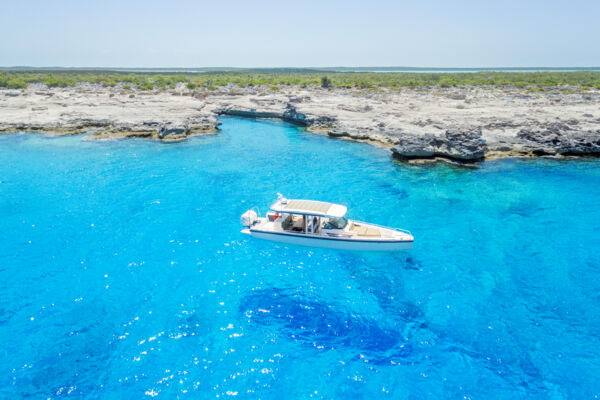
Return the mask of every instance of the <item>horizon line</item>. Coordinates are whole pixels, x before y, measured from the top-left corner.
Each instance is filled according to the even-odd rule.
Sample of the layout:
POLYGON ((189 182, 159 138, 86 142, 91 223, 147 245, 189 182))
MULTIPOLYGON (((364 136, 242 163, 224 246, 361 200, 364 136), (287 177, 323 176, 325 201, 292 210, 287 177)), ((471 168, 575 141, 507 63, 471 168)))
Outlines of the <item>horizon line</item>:
POLYGON ((8 70, 13 69, 94 69, 98 70, 107 69, 180 69, 192 70, 194 69, 205 70, 232 69, 250 70, 255 69, 334 69, 395 69, 418 70, 464 70, 515 69, 529 70, 530 69, 600 69, 600 66, 509 66, 475 67, 435 67, 413 66, 400 66, 396 65, 382 66, 345 66, 341 65, 335 66, 273 66, 265 67, 251 66, 247 67, 235 66, 218 66, 202 67, 196 66, 192 67, 172 66, 152 66, 152 67, 138 66, 55 66, 11 65, 13 66, 0 66, 0 69, 8 70))

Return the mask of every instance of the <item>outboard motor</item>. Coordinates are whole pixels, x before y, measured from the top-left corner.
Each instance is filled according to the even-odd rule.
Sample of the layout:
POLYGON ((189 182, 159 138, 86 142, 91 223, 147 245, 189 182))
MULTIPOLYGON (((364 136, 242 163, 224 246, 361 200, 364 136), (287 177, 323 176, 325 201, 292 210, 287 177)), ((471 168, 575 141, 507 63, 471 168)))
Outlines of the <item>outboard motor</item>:
POLYGON ((249 227, 256 223, 258 219, 257 213, 253 210, 247 210, 241 217, 241 224, 245 227, 249 227))

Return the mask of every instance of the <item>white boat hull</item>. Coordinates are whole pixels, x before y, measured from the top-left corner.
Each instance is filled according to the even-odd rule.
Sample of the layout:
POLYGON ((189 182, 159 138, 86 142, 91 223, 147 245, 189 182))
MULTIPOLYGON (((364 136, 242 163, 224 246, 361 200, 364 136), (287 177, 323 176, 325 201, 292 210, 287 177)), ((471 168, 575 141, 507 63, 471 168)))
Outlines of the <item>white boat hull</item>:
POLYGON ((315 247, 336 249, 362 251, 393 251, 408 250, 412 249, 413 244, 413 240, 406 240, 382 239, 378 240, 368 239, 342 238, 327 237, 318 235, 297 234, 284 232, 274 232, 264 231, 250 228, 240 231, 256 238, 290 244, 315 247))

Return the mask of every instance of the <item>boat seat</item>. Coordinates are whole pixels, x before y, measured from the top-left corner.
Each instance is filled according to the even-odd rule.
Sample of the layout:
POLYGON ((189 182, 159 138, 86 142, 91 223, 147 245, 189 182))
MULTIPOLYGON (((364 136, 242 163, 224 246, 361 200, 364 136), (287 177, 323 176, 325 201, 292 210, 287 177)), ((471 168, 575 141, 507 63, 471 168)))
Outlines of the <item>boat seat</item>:
POLYGON ((371 228, 364 226, 362 226, 358 225, 360 226, 355 226, 353 227, 358 236, 365 236, 380 237, 381 235, 379 230, 377 229, 371 228))
POLYGON ((292 229, 293 221, 292 217, 293 216, 289 215, 283 220, 281 225, 283 230, 290 230, 292 229))
POLYGON ((303 221, 301 220, 297 221, 294 221, 292 228, 297 229, 303 229, 304 227, 303 221))
POLYGON ((304 220, 303 218, 298 216, 292 215, 291 218, 290 222, 288 226, 288 229, 295 232, 300 232, 304 231, 304 220))

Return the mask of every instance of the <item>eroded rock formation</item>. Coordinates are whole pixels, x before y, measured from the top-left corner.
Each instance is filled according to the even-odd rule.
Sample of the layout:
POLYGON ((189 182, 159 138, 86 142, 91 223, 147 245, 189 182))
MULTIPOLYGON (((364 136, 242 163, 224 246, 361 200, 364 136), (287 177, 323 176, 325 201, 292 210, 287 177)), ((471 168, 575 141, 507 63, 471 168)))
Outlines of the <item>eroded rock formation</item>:
POLYGON ((490 158, 510 156, 542 156, 600 155, 600 90, 581 93, 553 91, 538 93, 529 93, 516 89, 471 88, 384 90, 376 93, 359 89, 334 89, 289 87, 282 91, 273 92, 266 88, 224 88, 219 91, 183 92, 149 92, 111 89, 88 84, 66 89, 31 88, 27 90, 0 90, 0 132, 37 131, 52 135, 66 135, 93 132, 85 139, 108 140, 130 137, 143 137, 166 142, 186 140, 190 135, 217 132, 221 114, 255 118, 277 118, 306 127, 308 131, 351 140, 366 141, 391 149, 395 157, 404 160, 440 158, 469 162, 490 158))

